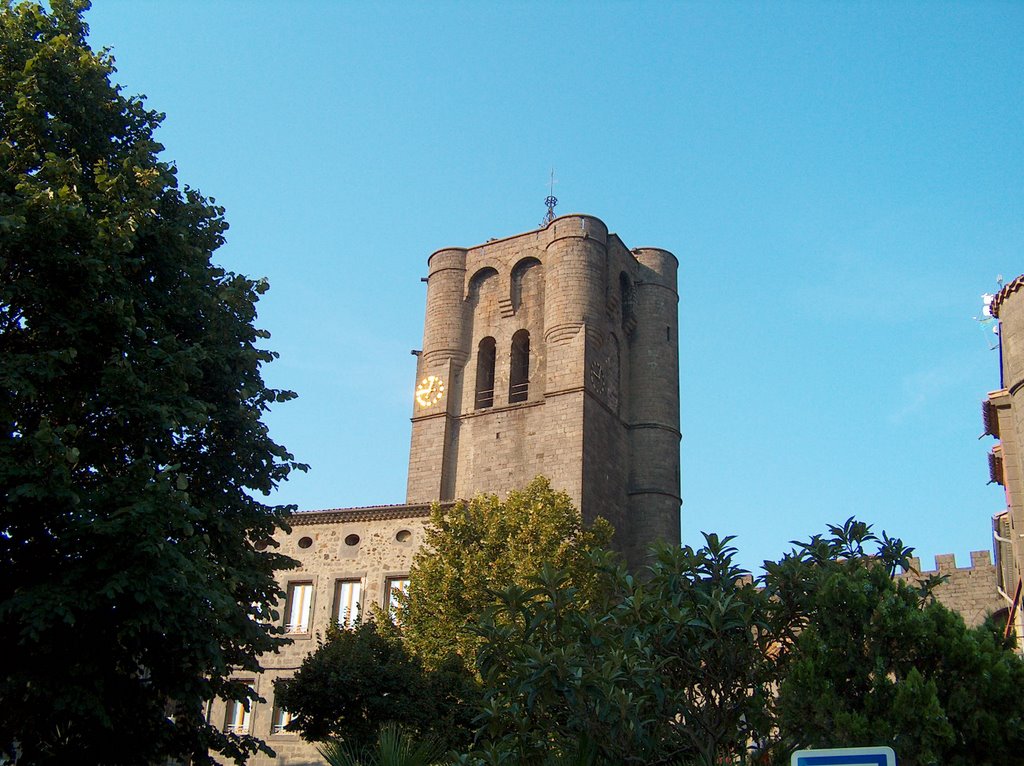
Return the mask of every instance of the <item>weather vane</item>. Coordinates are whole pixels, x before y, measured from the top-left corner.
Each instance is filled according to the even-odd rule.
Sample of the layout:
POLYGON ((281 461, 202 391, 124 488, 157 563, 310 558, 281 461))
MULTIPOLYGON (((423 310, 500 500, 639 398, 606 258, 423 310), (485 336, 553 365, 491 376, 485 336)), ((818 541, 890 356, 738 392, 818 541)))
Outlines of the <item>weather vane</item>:
POLYGON ((547 226, 555 218, 554 209, 558 202, 557 198, 554 196, 553 191, 556 181, 554 177, 554 170, 552 167, 550 176, 549 193, 545 200, 545 204, 547 207, 547 211, 540 225, 543 227, 547 226))

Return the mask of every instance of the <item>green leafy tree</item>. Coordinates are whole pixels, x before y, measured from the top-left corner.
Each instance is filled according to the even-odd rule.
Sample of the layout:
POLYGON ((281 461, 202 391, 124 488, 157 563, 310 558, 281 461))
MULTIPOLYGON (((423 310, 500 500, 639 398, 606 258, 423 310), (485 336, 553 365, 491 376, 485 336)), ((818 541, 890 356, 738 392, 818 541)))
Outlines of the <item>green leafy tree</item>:
POLYGON ((331 627, 315 652, 307 656, 293 678, 275 680, 276 703, 293 714, 288 730, 300 732, 309 741, 341 742, 341 751, 354 754, 377 743, 379 726, 390 723, 402 726, 408 734, 437 740, 443 749, 467 747, 472 735, 472 719, 480 695, 476 682, 457 657, 452 657, 433 670, 425 670, 420 660, 407 651, 400 638, 389 631, 379 632, 374 622, 365 622, 353 628, 331 627))
POLYGON ((483 640, 478 661, 486 689, 476 749, 465 763, 539 765, 560 758, 587 764, 786 764, 795 748, 890 744, 907 766, 1015 763, 1024 743, 1024 663, 991 625, 972 630, 931 596, 941 577, 909 582, 895 577, 913 553, 898 538, 876 537, 868 525, 852 520, 804 543, 779 562, 765 562, 765 576, 756 582, 734 564, 730 539, 707 534, 702 548, 661 549, 648 576, 638 581, 596 552, 593 569, 604 580, 585 610, 567 572, 547 566, 525 586, 503 590, 498 604, 486 610, 474 628, 483 640))
POLYGON ((780 736, 779 763, 788 763, 788 753, 799 746, 831 747, 890 744, 903 765, 909 766, 1014 763, 1024 746, 1024 705, 1019 690, 1024 687, 1024 663, 989 625, 969 630, 960 617, 933 600, 932 593, 942 578, 931 578, 915 585, 894 577, 899 569, 909 567, 911 551, 898 538, 876 537, 869 526, 851 519, 825 536, 816 536, 776 563, 766 562, 766 584, 786 616, 787 636, 779 655, 779 689, 775 713, 780 736))
POLYGON ((467 629, 469 623, 498 601, 495 593, 513 584, 525 585, 546 563, 565 570, 568 581, 577 589, 580 607, 592 596, 597 581, 588 553, 609 543, 613 528, 601 518, 588 528, 566 493, 553 490, 548 480, 540 476, 521 491, 511 491, 504 501, 493 495, 482 495, 448 509, 433 508, 424 546, 416 555, 411 569, 409 592, 397 613, 407 645, 431 667, 443 662, 454 651, 472 667, 482 639, 467 629))
MULTIPOLYGON (((657 660, 640 641, 623 641, 624 631, 607 615, 615 609, 616 595, 630 587, 628 574, 605 559, 604 569, 613 586, 605 590, 611 600, 582 610, 577 603, 578 589, 571 584, 568 572, 547 565, 525 586, 513 585, 501 592, 499 603, 486 610, 474 628, 482 640, 478 663, 484 682, 485 696, 475 757, 490 766, 504 764, 538 765, 555 758, 576 758, 582 762, 652 763, 654 739, 649 729, 655 704, 647 692, 657 660)), ((593 556, 599 561, 605 557, 600 551, 593 556)))
POLYGON ((275 355, 257 347, 268 334, 253 327, 256 301, 267 285, 217 268, 210 261, 227 228, 221 209, 192 189, 178 187, 173 166, 160 159, 154 132, 163 117, 112 85, 113 59, 88 46, 84 0, 50 0, 49 8, 0 2, 0 584, 0 752, 19 753, 23 763, 141 764, 172 757, 203 764, 209 748, 240 760, 263 744, 251 738, 222 734, 204 720, 205 703, 213 698, 249 699, 253 692, 227 678, 232 669, 256 670, 258 655, 280 645, 267 623, 279 593, 273 574, 290 560, 252 547, 285 525, 287 508, 260 503, 296 466, 288 452, 272 440, 260 418, 270 405, 293 397, 265 386, 259 369, 275 355))
POLYGON ((683 751, 692 750, 700 764, 741 763, 749 760, 748 743, 766 738, 773 726, 767 712, 777 679, 776 655, 779 627, 777 608, 765 591, 734 560, 737 549, 731 545, 732 538, 706 533, 703 547, 660 548, 650 581, 642 588, 651 610, 642 619, 646 639, 661 662, 654 690, 657 698, 664 697, 669 714, 669 739, 683 751))
POLYGON ((596 567, 606 582, 587 609, 577 608, 578 592, 565 571, 545 566, 530 590, 515 586, 504 591, 501 603, 487 612, 476 628, 484 643, 479 660, 487 691, 478 756, 486 763, 542 764, 556 757, 591 764, 740 763, 747 757, 747 742, 767 735, 771 725, 765 714, 774 679, 772 607, 767 597, 734 562, 730 539, 708 534, 702 548, 660 549, 648 577, 639 581, 596 553, 596 567))
POLYGON ((395 723, 389 723, 380 727, 376 742, 361 749, 340 740, 331 740, 319 746, 318 750, 329 766, 435 766, 443 761, 444 751, 439 741, 433 738, 421 739, 417 738, 395 723))

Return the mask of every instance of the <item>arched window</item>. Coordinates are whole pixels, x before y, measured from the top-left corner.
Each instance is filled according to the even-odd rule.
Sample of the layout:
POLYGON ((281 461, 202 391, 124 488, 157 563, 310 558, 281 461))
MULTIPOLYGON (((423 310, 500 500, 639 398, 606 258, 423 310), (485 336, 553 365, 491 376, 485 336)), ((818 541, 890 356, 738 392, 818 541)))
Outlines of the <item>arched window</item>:
POLYGON ((529 332, 525 330, 519 330, 513 335, 511 351, 510 370, 509 403, 524 402, 528 400, 529 374, 529 359, 530 347, 529 332))
POLYGON ((540 261, 533 257, 527 257, 518 262, 511 271, 511 298, 514 311, 518 312, 524 303, 535 302, 534 309, 543 311, 543 278, 540 261))
POLYGON ((496 355, 495 338, 487 337, 481 340, 478 348, 477 359, 475 409, 492 407, 494 402, 495 363, 496 355))
POLYGON ((477 271, 470 280, 466 298, 475 305, 486 301, 489 296, 496 295, 498 280, 498 273, 493 267, 484 267, 477 271))

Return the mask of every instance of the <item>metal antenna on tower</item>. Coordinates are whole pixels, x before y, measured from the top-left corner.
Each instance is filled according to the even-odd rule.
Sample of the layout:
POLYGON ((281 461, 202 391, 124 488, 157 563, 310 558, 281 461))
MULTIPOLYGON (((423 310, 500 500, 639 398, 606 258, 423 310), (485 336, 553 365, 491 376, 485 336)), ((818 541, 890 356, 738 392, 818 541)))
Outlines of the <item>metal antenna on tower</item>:
POLYGON ((551 223, 555 216, 554 209, 558 202, 557 198, 553 195, 553 190, 555 183, 554 170, 552 166, 550 177, 549 194, 544 201, 547 207, 547 211, 540 225, 543 227, 551 223))

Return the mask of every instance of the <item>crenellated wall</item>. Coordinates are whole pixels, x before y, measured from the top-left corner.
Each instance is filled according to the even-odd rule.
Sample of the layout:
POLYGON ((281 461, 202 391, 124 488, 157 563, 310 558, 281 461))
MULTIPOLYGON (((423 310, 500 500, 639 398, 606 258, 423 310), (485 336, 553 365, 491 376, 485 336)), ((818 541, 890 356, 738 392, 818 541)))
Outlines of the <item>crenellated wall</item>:
POLYGON ((912 571, 898 577, 909 582, 919 581, 935 574, 944 575, 949 579, 937 587, 935 594, 938 601, 948 608, 960 614, 969 627, 980 625, 987 616, 1007 607, 1005 601, 1000 597, 997 589, 998 573, 989 551, 971 551, 969 567, 957 568, 955 554, 939 554, 934 557, 934 570, 921 570, 920 558, 911 559, 912 571))

